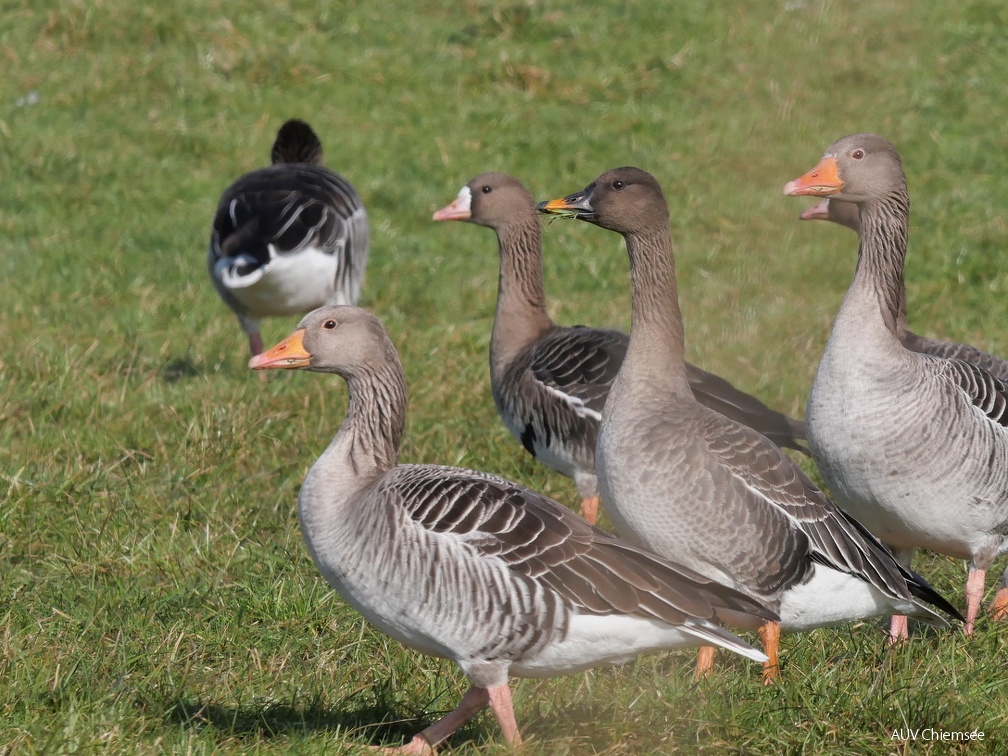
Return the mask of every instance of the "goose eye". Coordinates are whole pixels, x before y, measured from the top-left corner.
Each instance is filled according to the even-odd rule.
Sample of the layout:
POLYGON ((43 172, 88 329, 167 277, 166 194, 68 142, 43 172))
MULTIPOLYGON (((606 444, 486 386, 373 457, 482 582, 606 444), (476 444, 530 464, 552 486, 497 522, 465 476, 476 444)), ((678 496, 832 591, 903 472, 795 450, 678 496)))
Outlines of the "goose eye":
POLYGON ((851 157, 856 160, 860 160, 864 158, 865 154, 863 150, 859 148, 851 152, 851 157))
POLYGON ((488 194, 492 191, 492 187, 488 185, 484 185, 481 190, 483 194, 488 194))
POLYGON ((329 330, 333 330, 338 326, 337 321, 331 319, 323 322, 323 328, 329 330))
POLYGON ((612 188, 616 190, 621 190, 625 185, 624 181, 618 180, 614 180, 612 183, 612 188))

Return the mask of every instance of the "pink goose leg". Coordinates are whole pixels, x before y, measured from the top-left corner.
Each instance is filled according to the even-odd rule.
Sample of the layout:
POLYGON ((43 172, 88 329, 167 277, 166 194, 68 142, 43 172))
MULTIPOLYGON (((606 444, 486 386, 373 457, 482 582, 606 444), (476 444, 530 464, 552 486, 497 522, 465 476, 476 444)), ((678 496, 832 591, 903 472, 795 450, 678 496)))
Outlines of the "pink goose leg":
POLYGON ((408 743, 402 746, 393 748, 380 747, 375 749, 385 754, 404 754, 420 756, 434 753, 434 747, 459 729, 489 704, 508 744, 514 747, 522 744, 515 718, 510 690, 506 682, 501 685, 488 688, 471 686, 454 710, 418 734, 408 743))
POLYGON ((973 632, 975 619, 978 613, 984 590, 985 575, 987 571, 971 567, 968 576, 965 587, 966 605, 966 623, 964 627, 964 631, 967 637, 971 636, 973 632))

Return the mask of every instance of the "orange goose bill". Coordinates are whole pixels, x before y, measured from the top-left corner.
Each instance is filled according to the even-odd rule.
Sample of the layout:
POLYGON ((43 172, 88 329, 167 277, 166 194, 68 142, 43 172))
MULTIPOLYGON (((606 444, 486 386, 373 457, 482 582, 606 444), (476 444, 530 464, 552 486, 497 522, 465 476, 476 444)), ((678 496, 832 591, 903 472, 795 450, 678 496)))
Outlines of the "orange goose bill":
POLYGON ((309 366, 312 355, 305 348, 303 342, 305 333, 304 329, 298 329, 285 339, 270 349, 252 357, 247 364, 249 368, 258 370, 267 369, 280 369, 301 368, 309 366))
POLYGON ((800 177, 787 183, 782 192, 788 196, 800 196, 807 195, 828 197, 841 191, 845 185, 838 175, 838 163, 836 158, 832 156, 824 156, 812 170, 800 177))

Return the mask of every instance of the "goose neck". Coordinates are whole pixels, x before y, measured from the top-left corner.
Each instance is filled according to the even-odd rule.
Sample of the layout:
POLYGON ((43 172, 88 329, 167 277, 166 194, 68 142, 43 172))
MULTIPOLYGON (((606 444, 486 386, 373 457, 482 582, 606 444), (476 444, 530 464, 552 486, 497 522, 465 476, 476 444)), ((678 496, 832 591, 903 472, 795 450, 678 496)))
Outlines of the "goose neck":
POLYGON ((903 190, 888 196, 879 202, 863 205, 860 210, 862 231, 860 237, 858 262, 854 280, 855 287, 870 294, 877 307, 887 330, 896 335, 906 328, 906 296, 903 276, 908 234, 909 197, 903 190))
POLYGON ((400 363, 396 360, 374 369, 346 376, 349 389, 349 401, 346 416, 337 434, 310 472, 302 492, 302 509, 304 509, 306 495, 319 499, 331 499, 336 491, 341 500, 349 499, 355 493, 386 474, 396 466, 405 424, 407 396, 405 377, 400 363))
POLYGON ((685 345, 683 324, 678 299, 674 257, 671 241, 667 231, 644 234, 626 234, 625 238, 630 259, 632 290, 632 327, 626 361, 636 373, 667 383, 673 390, 689 393, 684 364, 685 345))
POLYGON ((538 218, 534 216, 524 222, 509 225, 498 230, 500 264, 497 305, 491 343, 492 364, 506 364, 521 350, 553 325, 546 309, 541 260, 541 236, 538 218))

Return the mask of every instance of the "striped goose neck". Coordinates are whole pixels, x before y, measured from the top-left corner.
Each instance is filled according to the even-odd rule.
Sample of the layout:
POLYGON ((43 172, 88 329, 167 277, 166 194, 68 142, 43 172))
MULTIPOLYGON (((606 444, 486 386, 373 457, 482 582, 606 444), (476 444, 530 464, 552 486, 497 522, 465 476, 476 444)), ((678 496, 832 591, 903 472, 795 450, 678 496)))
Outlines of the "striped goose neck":
POLYGON ((497 306, 491 342, 492 367, 503 367, 523 348, 537 339, 553 325, 546 309, 541 260, 542 241, 538 218, 534 215, 518 222, 497 229, 500 263, 497 306))
POLYGON ((406 418, 407 392, 405 376, 400 361, 393 360, 370 370, 348 375, 349 401, 346 417, 332 445, 343 449, 347 457, 351 475, 365 483, 382 476, 397 465, 406 418))
POLYGON ((896 334, 901 342, 905 342, 909 334, 909 330, 907 324, 907 307, 905 285, 901 276, 901 286, 902 294, 900 298, 897 312, 896 325, 896 334))
POLYGON ((632 291, 632 319, 630 340, 625 363, 630 363, 637 374, 646 375, 653 381, 658 380, 684 392, 689 392, 685 374, 684 357, 685 351, 683 322, 678 300, 674 256, 668 232, 663 230, 644 234, 624 234, 630 260, 632 291))
POLYGON ((905 288, 903 275, 908 236, 909 197, 904 188, 884 197, 880 202, 865 204, 861 209, 861 228, 858 262, 854 281, 875 293, 883 321, 890 332, 898 335, 900 329, 905 330, 906 308, 905 288))

